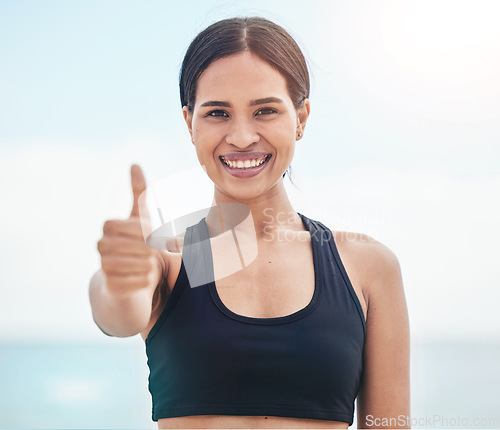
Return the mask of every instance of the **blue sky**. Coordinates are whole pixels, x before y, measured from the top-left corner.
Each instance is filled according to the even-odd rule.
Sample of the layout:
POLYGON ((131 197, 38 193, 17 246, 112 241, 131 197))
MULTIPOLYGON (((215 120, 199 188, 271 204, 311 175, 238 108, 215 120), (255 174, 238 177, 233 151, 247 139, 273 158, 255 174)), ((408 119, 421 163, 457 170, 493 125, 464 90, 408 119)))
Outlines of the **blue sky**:
MULTIPOLYGON (((498 264, 500 165, 500 34, 497 23, 500 7, 497 1, 311 1, 253 1, 177 2, 157 1, 4 1, 0 2, 0 191, 3 196, 0 251, 2 270, 0 313, 0 339, 67 339, 75 335, 98 341, 103 337, 92 324, 87 296, 88 280, 100 264, 96 246, 105 218, 127 217, 130 209, 129 166, 135 162, 140 163, 150 183, 164 179, 178 185, 175 175, 188 175, 171 195, 188 194, 192 205, 210 201, 210 183, 197 188, 197 162, 181 113, 178 91, 179 67, 188 44, 198 32, 216 20, 236 15, 262 15, 288 28, 303 48, 311 70, 311 116, 292 165, 300 193, 291 187, 297 209, 335 229, 366 232, 390 247, 400 258, 414 337, 494 337, 500 322, 496 308, 500 295, 500 271, 498 264)), ((172 199, 176 213, 187 213, 194 208, 179 197, 172 199)))

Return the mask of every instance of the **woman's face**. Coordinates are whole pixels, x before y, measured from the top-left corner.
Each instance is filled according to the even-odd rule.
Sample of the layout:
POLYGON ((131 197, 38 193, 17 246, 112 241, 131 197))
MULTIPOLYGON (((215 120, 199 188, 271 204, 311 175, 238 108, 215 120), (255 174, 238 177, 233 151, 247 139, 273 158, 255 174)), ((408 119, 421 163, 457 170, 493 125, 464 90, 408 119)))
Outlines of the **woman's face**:
POLYGON ((293 157, 295 141, 299 139, 298 134, 303 132, 309 111, 309 101, 305 99, 304 106, 297 111, 294 106, 288 92, 285 78, 267 63, 249 52, 245 52, 216 60, 204 71, 198 82, 195 104, 191 113, 185 106, 183 111, 200 162, 215 185, 216 190, 230 199, 247 200, 264 195, 280 182, 293 157))

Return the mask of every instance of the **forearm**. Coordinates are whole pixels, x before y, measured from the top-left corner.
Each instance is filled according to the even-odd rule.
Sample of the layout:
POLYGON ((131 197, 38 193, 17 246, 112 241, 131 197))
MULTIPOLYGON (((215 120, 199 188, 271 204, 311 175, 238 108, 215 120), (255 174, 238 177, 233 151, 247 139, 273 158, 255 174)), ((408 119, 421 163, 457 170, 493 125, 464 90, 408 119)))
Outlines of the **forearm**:
POLYGON ((89 295, 93 318, 95 322, 102 331, 109 335, 119 337, 127 337, 136 335, 146 328, 151 316, 152 300, 154 291, 151 289, 142 289, 122 297, 110 293, 106 284, 106 276, 101 269, 95 273, 90 282, 89 291, 89 295))

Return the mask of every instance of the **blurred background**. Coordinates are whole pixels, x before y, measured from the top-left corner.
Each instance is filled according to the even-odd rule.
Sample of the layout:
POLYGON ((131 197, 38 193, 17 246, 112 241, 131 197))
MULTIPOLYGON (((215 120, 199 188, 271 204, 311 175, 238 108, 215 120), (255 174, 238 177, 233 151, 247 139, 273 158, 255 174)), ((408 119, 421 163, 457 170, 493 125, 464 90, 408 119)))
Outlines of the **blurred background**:
POLYGON ((202 175, 183 120, 178 92, 178 76, 183 55, 193 37, 211 23, 226 17, 260 15, 275 21, 293 34, 309 62, 311 77, 311 115, 292 164, 293 185, 287 184, 298 211, 334 229, 365 232, 394 250, 401 264, 411 324, 412 427, 499 428, 500 340, 499 188, 500 180, 500 2, 494 0, 346 1, 188 1, 0 1, 0 193, 2 200, 0 231, 0 428, 157 428, 151 420, 151 399, 147 386, 148 373, 144 344, 140 336, 124 339, 105 337, 93 323, 88 297, 88 282, 101 263, 96 246, 106 218, 128 218, 131 206, 129 165, 139 162, 149 183, 169 179, 188 200, 174 200, 171 209, 184 214, 211 204, 211 188, 202 175))

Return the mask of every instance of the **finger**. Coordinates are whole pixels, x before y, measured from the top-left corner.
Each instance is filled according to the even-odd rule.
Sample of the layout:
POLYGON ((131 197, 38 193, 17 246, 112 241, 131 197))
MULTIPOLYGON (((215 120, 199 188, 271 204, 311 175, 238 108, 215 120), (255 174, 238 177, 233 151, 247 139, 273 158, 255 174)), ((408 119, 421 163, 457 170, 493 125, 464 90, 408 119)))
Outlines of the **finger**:
POLYGON ((106 284, 109 290, 114 293, 120 293, 125 294, 129 292, 135 291, 139 288, 144 288, 152 284, 152 277, 147 274, 137 274, 133 275, 127 274, 129 275, 106 275, 106 284))
POLYGON ((145 195, 141 198, 140 198, 142 194, 146 191, 146 183, 144 175, 141 168, 136 164, 131 165, 131 183, 133 195, 133 205, 130 216, 133 217, 140 217, 138 216, 148 217, 146 203, 145 195))
POLYGON ((130 218, 126 220, 108 220, 104 223, 103 228, 103 236, 123 236, 128 237, 134 239, 144 238, 143 227, 141 221, 136 218, 130 218))
POLYGON ((125 236, 115 236, 117 237, 104 236, 97 244, 97 249, 101 255, 112 253, 124 255, 147 256, 151 254, 151 250, 144 242, 129 238, 125 236))
POLYGON ((153 256, 149 258, 143 258, 124 256, 116 256, 118 255, 108 256, 104 255, 101 259, 102 270, 108 275, 139 275, 143 274, 146 275, 159 265, 155 257, 153 256))

